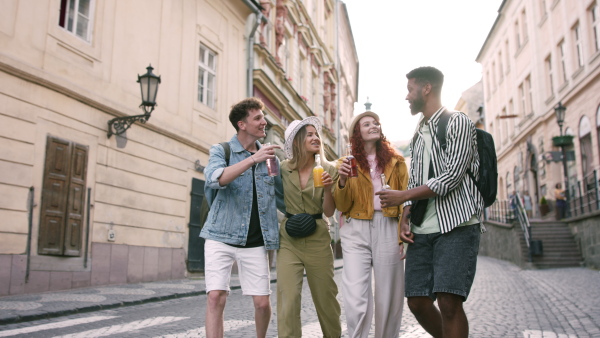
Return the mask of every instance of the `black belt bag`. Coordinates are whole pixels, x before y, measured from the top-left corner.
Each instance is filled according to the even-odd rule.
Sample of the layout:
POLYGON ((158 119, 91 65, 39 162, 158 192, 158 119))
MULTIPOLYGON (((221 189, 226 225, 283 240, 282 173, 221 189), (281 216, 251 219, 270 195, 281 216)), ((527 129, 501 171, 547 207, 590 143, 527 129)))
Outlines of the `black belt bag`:
MULTIPOLYGON (((413 200, 411 206, 410 212, 408 216, 410 222, 416 226, 421 227, 428 205, 429 199, 422 199, 420 200, 413 200)), ((430 158, 430 162, 428 176, 429 178, 433 177, 433 164, 430 158)))
POLYGON ((410 212, 408 216, 410 220, 410 222, 416 226, 421 226, 422 222, 423 222, 427 207, 429 199, 423 199, 425 200, 421 200, 413 201, 413 203, 411 206, 410 212))
POLYGON ((316 219, 322 219, 322 214, 316 214, 312 215, 305 213, 301 213, 293 215, 286 212, 285 216, 288 218, 285 228, 287 233, 292 237, 299 238, 306 237, 312 235, 316 230, 316 219))

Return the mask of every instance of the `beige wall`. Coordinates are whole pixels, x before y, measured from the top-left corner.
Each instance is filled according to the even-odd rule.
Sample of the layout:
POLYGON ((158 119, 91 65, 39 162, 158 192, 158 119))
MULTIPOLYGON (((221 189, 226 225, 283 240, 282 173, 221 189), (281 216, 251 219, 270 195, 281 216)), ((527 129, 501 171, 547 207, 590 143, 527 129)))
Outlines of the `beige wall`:
MULTIPOLYGON (((486 129, 493 133, 497 145, 500 192, 499 199, 504 199, 515 189, 514 168, 519 168, 520 192, 527 190, 539 200, 542 196, 542 187, 546 187, 546 197, 553 199, 552 193, 555 184, 562 181, 562 163, 546 163, 539 158, 542 153, 561 149, 552 145, 552 137, 560 135, 553 108, 560 101, 568 108, 564 129, 569 129, 572 134, 579 135, 581 118, 587 115, 592 125, 592 169, 600 169, 596 112, 600 104, 600 53, 594 48, 589 8, 595 1, 546 1, 546 15, 541 7, 542 1, 516 1, 508 0, 503 2, 499 16, 476 60, 483 65, 486 129), (578 21, 580 26, 583 65, 577 68, 575 40, 572 28, 578 21), (560 55, 558 47, 560 41, 565 41, 566 82, 562 81, 560 55), (522 108, 519 86, 527 82, 530 78, 531 90, 526 90, 526 109, 522 108), (534 166, 537 170, 537 186, 530 170, 531 155, 535 160, 534 166), (515 22, 519 22, 521 46, 517 45, 515 22), (546 60, 551 56, 552 74, 552 87, 546 60), (501 119, 500 115, 517 115, 512 118, 501 119), (510 188, 506 189, 508 173, 510 188), (522 25, 526 21, 526 30, 522 25)), ((576 161, 569 164, 573 169, 571 180, 582 180, 580 141, 576 136, 574 145, 576 161)))
POLYGON ((349 140, 349 128, 354 116, 354 104, 357 100, 358 96, 358 88, 357 88, 359 72, 359 62, 350 24, 348 15, 345 4, 340 3, 339 8, 339 25, 340 29, 339 48, 338 52, 340 63, 340 97, 339 95, 340 107, 339 111, 340 119, 340 145, 341 155, 345 155, 345 150, 349 140))
MULTIPOLYGON (((231 105, 245 96, 245 45, 246 18, 252 11, 241 1, 95 1, 93 35, 89 44, 57 25, 60 1, 3 1, 0 13, 0 110, 0 167, 3 174, 0 183, 0 254, 26 254, 28 228, 28 196, 30 187, 34 188, 31 240, 31 276, 47 276, 42 271, 89 272, 96 257, 88 256, 92 263, 84 267, 83 244, 81 257, 69 258, 37 255, 42 187, 47 136, 54 136, 87 146, 89 150, 86 187, 91 188, 89 244, 109 243, 123 247, 151 247, 187 251, 191 179, 204 177, 193 168, 196 160, 206 165, 210 145, 233 135, 226 113, 231 105), (157 99, 158 105, 147 124, 135 123, 124 136, 107 138, 107 121, 115 117, 140 114, 140 91, 136 76, 143 74, 149 63, 162 80, 157 99), (212 109, 196 101, 198 51, 200 41, 218 53, 216 109, 212 109), (115 242, 107 242, 108 229, 116 232, 115 242)), ((179 261, 171 266, 181 275, 182 254, 178 254, 179 261)), ((33 282, 43 286, 31 290, 44 291, 44 278, 33 282)), ((85 224, 82 240, 86 239, 85 224)), ((152 266, 152 259, 145 264, 152 266)))
MULTIPOLYGON (((58 26, 60 0, 4 0, 0 12, 0 177, 0 269, 17 272, 0 275, 0 295, 111 283, 134 282, 183 277, 187 252, 192 178, 203 179, 204 175, 195 169, 196 160, 206 166, 209 146, 230 138, 235 132, 228 119, 229 107, 247 95, 247 76, 248 36, 252 26, 252 10, 243 0, 160 0, 94 0, 91 40, 87 42, 58 26), (37 254, 40 223, 42 187, 46 153, 46 140, 49 135, 88 146, 86 189, 91 188, 91 198, 85 202, 84 219, 88 216, 87 203, 91 204, 89 232, 88 254, 69 258, 37 254), (121 137, 107 137, 107 122, 112 118, 142 114, 140 91, 136 76, 144 74, 149 63, 162 80, 157 97, 158 104, 147 124, 136 123, 121 137), (198 65, 200 42, 217 54, 215 108, 197 102, 198 65), (29 229, 29 188, 34 190, 32 216, 30 271, 32 280, 28 286, 23 284, 29 229), (114 242, 107 239, 109 229, 116 233, 114 242)), ((253 91, 266 101, 270 128, 268 140, 283 145, 283 131, 291 120, 313 115, 320 117, 328 127, 323 136, 330 159, 337 157, 337 134, 331 119, 332 107, 326 108, 326 75, 336 92, 356 87, 356 75, 346 72, 342 88, 337 63, 336 39, 345 33, 346 45, 352 46, 349 23, 345 23, 339 33, 336 29, 336 1, 264 1, 272 5, 267 26, 259 27, 254 38, 253 91), (288 63, 285 67, 277 62, 276 34, 277 4, 282 4, 289 10, 284 22, 288 63), (268 43, 261 44, 261 33, 268 43)), ((84 221, 83 242, 88 235, 84 221)), ((343 93, 347 97, 357 93, 343 93)))

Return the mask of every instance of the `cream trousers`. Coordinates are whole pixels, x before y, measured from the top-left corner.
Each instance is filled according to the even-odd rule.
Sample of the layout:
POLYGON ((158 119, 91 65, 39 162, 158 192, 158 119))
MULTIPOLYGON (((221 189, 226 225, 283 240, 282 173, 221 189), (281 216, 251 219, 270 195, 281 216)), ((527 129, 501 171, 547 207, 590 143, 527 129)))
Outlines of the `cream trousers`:
POLYGON ((344 265, 342 275, 342 292, 347 324, 348 337, 368 337, 374 312, 375 320, 374 337, 379 338, 398 337, 402 318, 404 295, 404 261, 400 259, 400 247, 397 242, 398 236, 398 219, 386 217, 380 211, 376 211, 372 220, 366 220, 352 219, 344 224, 340 231, 344 265), (371 286, 374 281, 375 287, 371 286))

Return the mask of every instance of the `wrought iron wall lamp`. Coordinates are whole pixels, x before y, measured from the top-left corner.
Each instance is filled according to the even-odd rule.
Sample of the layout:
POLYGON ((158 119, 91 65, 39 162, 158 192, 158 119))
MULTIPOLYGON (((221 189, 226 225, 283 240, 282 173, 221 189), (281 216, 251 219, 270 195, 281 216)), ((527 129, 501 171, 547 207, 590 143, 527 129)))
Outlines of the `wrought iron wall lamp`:
POLYGON ((147 73, 142 76, 138 75, 138 83, 140 83, 142 102, 140 106, 145 113, 140 115, 112 118, 108 123, 108 128, 107 137, 110 138, 113 134, 120 135, 130 128, 133 123, 137 121, 144 123, 149 119, 153 110, 156 105, 156 97, 159 85, 161 82, 161 78, 152 73, 153 68, 150 64, 147 68, 147 73))

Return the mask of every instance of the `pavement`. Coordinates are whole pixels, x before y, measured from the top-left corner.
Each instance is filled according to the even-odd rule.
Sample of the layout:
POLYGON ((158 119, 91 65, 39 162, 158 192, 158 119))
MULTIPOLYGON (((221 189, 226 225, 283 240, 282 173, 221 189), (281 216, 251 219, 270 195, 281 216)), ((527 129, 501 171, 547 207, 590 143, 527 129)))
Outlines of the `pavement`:
MULTIPOLYGON (((205 294, 205 282, 202 276, 183 279, 131 284, 109 285, 40 293, 36 294, 28 294, 0 297, 0 325, 31 321, 81 313, 97 311, 166 300, 205 294)), ((237 274, 232 274, 230 286, 232 290, 240 289, 240 283, 237 274)), ((335 270, 343 268, 343 259, 335 259, 334 266, 335 270)), ((277 269, 271 269, 271 283, 275 283, 277 279, 277 269)))
MULTIPOLYGON (((538 270, 521 268, 509 262, 479 255, 475 279, 471 292, 464 307, 469 319, 470 337, 571 338, 600 337, 600 271, 582 267, 538 270)), ((158 301, 171 300, 160 304, 177 302, 179 306, 188 300, 179 298, 205 294, 203 278, 135 284, 113 285, 55 292, 4 297, 0 298, 0 337, 4 330, 32 330, 38 327, 27 327, 35 320, 122 307, 130 305, 142 305, 131 309, 144 312, 140 315, 146 322, 160 320, 151 309, 158 301)), ((430 337, 417 322, 405 302, 399 338, 423 338, 430 337)), ((303 311, 303 337, 322 337, 317 316, 311 301, 304 301, 302 305, 303 311)), ((184 315, 190 319, 192 328, 182 326, 176 330, 177 334, 168 337, 197 337, 200 329, 196 317, 190 317, 187 309, 184 315)), ((244 325, 249 325, 244 331, 238 327, 242 321, 234 316, 235 321, 225 323, 233 330, 227 336, 237 336, 233 332, 244 332, 240 337, 252 336, 254 328, 244 320, 244 325)), ((123 337, 165 336, 162 330, 160 334, 150 334, 146 331, 127 332, 123 337)), ((342 260, 335 260, 336 282, 341 283, 342 260)), ((341 324, 345 333, 345 317, 343 297, 338 293, 338 300, 342 308, 341 324)), ((269 336, 276 336, 276 314, 274 310, 269 336)), ((239 289, 239 280, 233 275, 232 280, 232 289, 239 289)), ((310 293, 305 284, 303 291, 304 299, 310 299, 310 293)), ((277 272, 272 270, 272 282, 277 280, 277 272)), ((35 337, 45 337, 46 331, 42 331, 35 337)), ((252 311, 252 307, 244 306, 243 311, 252 311)), ((243 318, 252 318, 251 314, 246 313, 243 318)), ((188 323, 182 319, 179 323, 188 323)))

